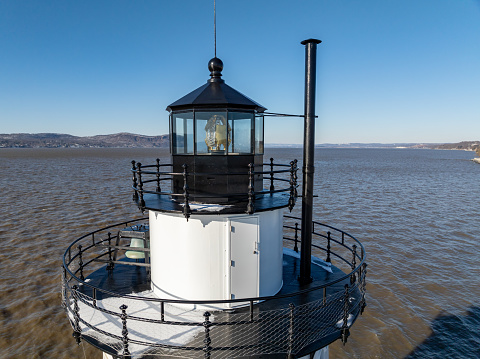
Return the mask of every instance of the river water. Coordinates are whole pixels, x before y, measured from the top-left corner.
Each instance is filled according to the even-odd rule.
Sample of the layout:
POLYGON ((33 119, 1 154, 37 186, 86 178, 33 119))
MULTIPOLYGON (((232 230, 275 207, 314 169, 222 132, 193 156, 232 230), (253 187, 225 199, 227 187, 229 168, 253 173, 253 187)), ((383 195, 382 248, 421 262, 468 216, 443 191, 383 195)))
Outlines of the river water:
MULTIPOLYGON (((330 348, 330 358, 480 358, 480 165, 473 162, 474 152, 397 149, 318 149, 315 154, 315 219, 346 231, 358 238, 366 248, 368 267, 366 312, 355 322, 346 346, 337 341, 330 348)), ((156 149, 0 149, 1 170, 0 273, 0 358, 101 358, 101 353, 86 344, 77 346, 71 335, 71 328, 61 306, 60 283, 61 257, 68 244, 81 235, 111 224, 142 217, 131 200, 130 160, 134 159, 145 164, 152 164, 157 156, 168 162, 168 151, 156 149)), ((287 163, 295 158, 302 160, 302 149, 268 149, 265 158, 274 157, 275 161, 287 163)), ((293 214, 300 214, 300 200, 293 214)))

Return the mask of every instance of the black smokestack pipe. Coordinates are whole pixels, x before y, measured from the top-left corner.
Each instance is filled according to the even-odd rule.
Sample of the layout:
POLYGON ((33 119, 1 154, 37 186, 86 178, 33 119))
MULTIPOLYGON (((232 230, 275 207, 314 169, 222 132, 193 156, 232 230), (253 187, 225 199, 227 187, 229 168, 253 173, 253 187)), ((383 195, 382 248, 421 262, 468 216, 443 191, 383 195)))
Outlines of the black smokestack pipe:
POLYGON ((303 170, 302 203, 301 243, 300 274, 299 280, 302 285, 312 281, 311 272, 311 256, 312 234, 313 193, 314 179, 314 161, 315 139, 315 99, 316 77, 316 55, 317 45, 322 41, 315 39, 309 39, 301 42, 305 47, 306 52, 305 75, 305 102, 304 135, 303 170))

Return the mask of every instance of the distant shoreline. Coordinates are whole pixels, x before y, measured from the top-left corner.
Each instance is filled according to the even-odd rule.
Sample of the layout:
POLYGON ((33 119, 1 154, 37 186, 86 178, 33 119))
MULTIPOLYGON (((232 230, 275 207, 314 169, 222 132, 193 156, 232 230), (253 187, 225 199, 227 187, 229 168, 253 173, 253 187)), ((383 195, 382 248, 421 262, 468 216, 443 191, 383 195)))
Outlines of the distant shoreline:
MULTIPOLYGON (((129 150, 147 150, 151 149, 164 150, 169 150, 169 146, 34 146, 11 146, 13 147, 0 146, 0 151, 5 150, 67 150, 82 150, 86 149, 97 150, 101 149, 110 150, 116 149, 129 150)), ((362 150, 374 149, 397 150, 433 150, 446 151, 450 150, 472 152, 476 151, 473 149, 441 148, 419 147, 411 147, 381 146, 371 146, 367 145, 363 146, 321 145, 316 145, 314 149, 339 149, 362 150)), ((265 149, 273 150, 278 149, 302 149, 302 146, 282 145, 277 145, 273 146, 265 145, 265 149)), ((480 163, 480 158, 474 158, 471 160, 480 163)))
MULTIPOLYGON (((39 133, 35 134, 23 133, 18 133, 14 134, 0 134, 0 149, 5 148, 160 148, 170 148, 170 140, 168 134, 155 136, 150 136, 128 133, 120 133, 107 135, 85 136, 83 137, 66 134, 50 133, 39 133)), ((374 148, 397 149, 430 149, 459 150, 474 151, 480 147, 480 141, 463 141, 458 143, 351 143, 340 144, 330 143, 317 144, 315 148, 340 148, 363 149, 374 148)), ((291 144, 272 143, 265 144, 265 148, 301 148, 303 144, 291 144)))

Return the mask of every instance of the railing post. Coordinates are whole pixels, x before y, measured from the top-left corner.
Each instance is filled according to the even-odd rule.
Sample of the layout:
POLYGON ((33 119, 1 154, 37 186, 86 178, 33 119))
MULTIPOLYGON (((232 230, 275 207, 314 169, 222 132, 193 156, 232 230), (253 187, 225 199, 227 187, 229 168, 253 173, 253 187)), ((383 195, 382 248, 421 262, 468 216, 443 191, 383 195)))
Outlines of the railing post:
POLYGON ((106 267, 107 272, 108 271, 113 270, 114 266, 113 259, 112 261, 112 257, 111 236, 111 232, 108 232, 108 246, 109 262, 106 267))
POLYGON ((294 177, 295 169, 295 163, 296 162, 292 161, 290 163, 290 191, 289 204, 288 206, 290 213, 294 207, 296 202, 295 189, 296 188, 295 183, 294 177))
POLYGON ((249 304, 250 314, 250 322, 253 322, 254 316, 253 308, 254 308, 253 304, 253 300, 250 300, 249 304))
POLYGON ((356 275, 354 271, 356 266, 356 252, 357 246, 354 244, 352 247, 352 262, 351 266, 352 270, 352 274, 350 278, 350 283, 353 285, 355 283, 356 279, 356 275))
POLYGON ((164 322, 165 318, 164 301, 161 301, 160 306, 161 304, 161 321, 164 322))
POLYGON ((255 193, 254 190, 254 165, 255 164, 251 163, 248 165, 249 169, 249 178, 248 193, 248 197, 247 214, 253 214, 254 212, 255 193))
POLYGON ((293 352, 294 338, 294 311, 295 307, 293 303, 290 303, 289 306, 290 310, 289 323, 289 333, 288 356, 286 356, 290 359, 294 358, 293 352))
POLYGON ((350 300, 349 287, 347 283, 345 286, 344 304, 343 317, 342 334, 341 339, 342 337, 342 342, 345 346, 347 339, 349 335, 348 321, 349 311, 349 298, 350 300))
POLYGON ((295 225, 295 233, 294 242, 295 240, 294 245, 294 251, 298 253, 298 222, 296 222, 295 225))
POLYGON ((297 187, 298 181, 298 177, 297 173, 298 169, 298 164, 297 166, 298 160, 296 159, 294 159, 294 188, 295 200, 298 196, 297 187))
POLYGON ((204 320, 203 325, 205 332, 204 346, 203 348, 204 354, 204 358, 209 358, 211 357, 211 353, 212 347, 209 345, 211 344, 210 331, 211 321, 210 323, 209 318, 211 314, 207 311, 204 314, 204 320))
POLYGON ((67 275, 67 271, 63 264, 61 265, 62 271, 62 307, 67 308, 66 306, 67 296, 67 281, 66 279, 67 275))
POLYGON ((142 165, 139 161, 137 164, 137 168, 138 186, 140 195, 139 196, 140 201, 139 202, 139 207, 142 212, 143 213, 145 209, 145 204, 143 192, 143 185, 141 167, 142 165))
MULTIPOLYGON (((274 159, 272 158, 270 158, 270 192, 273 192, 275 190, 274 183, 274 171, 273 173, 274 167, 274 162, 273 164, 274 159)), ((273 193, 269 193, 272 195, 273 195, 273 193)))
POLYGON ((362 295, 361 304, 361 313, 362 315, 366 306, 365 293, 366 295, 366 282, 367 264, 365 263, 364 262, 363 266, 361 284, 361 289, 362 295))
POLYGON ((128 335, 127 322, 126 324, 127 318, 126 309, 129 307, 123 303, 119 308, 122 312, 121 316, 122 326, 123 347, 123 356, 124 358, 128 358, 130 357, 130 353, 128 349, 129 344, 128 343, 128 335))
POLYGON ((156 188, 156 192, 159 193, 161 192, 160 179, 160 160, 158 157, 156 160, 156 181, 157 185, 156 188))
POLYGON ((137 185, 136 168, 136 161, 134 160, 131 161, 132 165, 132 169, 133 177, 132 175, 134 193, 133 196, 133 200, 136 201, 138 200, 137 185))
POLYGON ((83 281, 85 280, 83 272, 83 268, 82 251, 82 245, 80 245, 78 246, 79 254, 79 263, 80 277, 81 281, 83 281))
POLYGON ((75 285, 72 288, 72 295, 74 302, 74 329, 73 334, 72 334, 76 341, 77 345, 79 345, 81 341, 81 331, 79 323, 79 311, 78 300, 77 295, 78 287, 79 286, 75 285))
POLYGON ((92 291, 93 291, 92 296, 92 303, 95 308, 97 305, 97 293, 96 288, 93 288, 92 291))
POLYGON ((328 231, 327 234, 327 255, 326 262, 330 262, 331 264, 331 257, 330 259, 331 249, 331 232, 328 231))
POLYGON ((189 216, 190 218, 191 210, 189 204, 189 193, 188 191, 189 187, 187 182, 188 176, 188 165, 184 164, 182 165, 183 171, 184 184, 183 188, 184 194, 183 192, 184 200, 184 206, 183 213, 188 222, 189 216))

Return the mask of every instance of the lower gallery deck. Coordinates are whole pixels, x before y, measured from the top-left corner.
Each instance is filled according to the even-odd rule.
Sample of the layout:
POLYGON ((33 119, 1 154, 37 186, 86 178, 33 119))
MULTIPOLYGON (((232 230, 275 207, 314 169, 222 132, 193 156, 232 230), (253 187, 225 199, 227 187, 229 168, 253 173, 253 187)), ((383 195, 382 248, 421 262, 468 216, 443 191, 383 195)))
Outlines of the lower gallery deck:
POLYGON ((82 339, 115 357, 130 353, 131 357, 154 358, 182 357, 191 358, 205 357, 216 358, 285 358, 289 353, 295 358, 299 358, 327 345, 341 337, 343 328, 350 327, 360 312, 362 296, 358 280, 352 286, 348 278, 323 288, 307 291, 346 276, 341 270, 317 258, 312 258, 312 284, 300 285, 298 279, 300 263, 300 255, 285 247, 283 257, 283 286, 276 298, 255 303, 252 310, 248 302, 243 302, 243 306, 221 311, 212 305, 167 303, 161 304, 150 288, 150 282, 144 267, 117 264, 110 272, 103 267, 89 275, 85 280, 88 285, 80 286, 79 290, 65 291, 65 300, 71 321, 75 328, 75 301, 78 306, 78 320, 82 339), (89 285, 117 294, 117 296, 98 291, 94 294, 89 285), (123 304, 127 306, 124 318, 120 309, 123 304))

